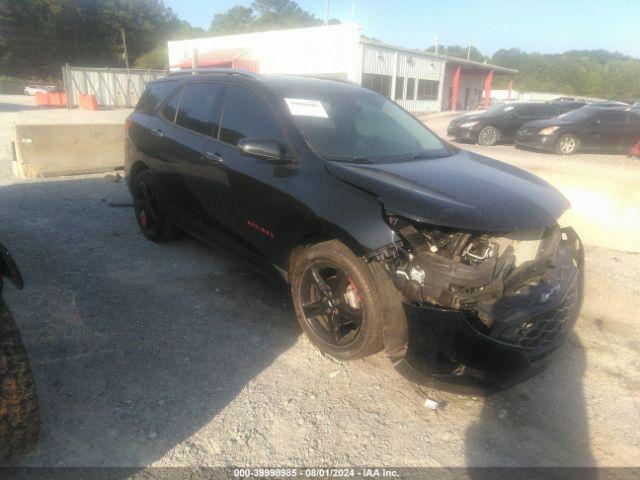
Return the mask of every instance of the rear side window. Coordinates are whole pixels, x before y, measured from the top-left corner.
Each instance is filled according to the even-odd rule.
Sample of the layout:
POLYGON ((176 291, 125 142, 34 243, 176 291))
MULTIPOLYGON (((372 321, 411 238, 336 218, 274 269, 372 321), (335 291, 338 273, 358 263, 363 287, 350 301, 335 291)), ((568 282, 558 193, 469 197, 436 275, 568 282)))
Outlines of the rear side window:
POLYGON ((537 106, 535 105, 524 105, 526 106, 521 106, 516 110, 519 116, 522 117, 536 117, 537 115, 537 106))
POLYGON ((152 83, 148 85, 139 100, 135 108, 135 111, 143 113, 152 113, 158 105, 164 101, 176 87, 178 81, 161 81, 163 82, 152 83))
POLYGON ((178 107, 182 95, 183 89, 181 89, 174 94, 165 105, 162 109, 162 113, 164 117, 168 120, 173 123, 175 120, 178 107))
POLYGON ((610 124, 619 124, 626 123, 628 118, 628 114, 626 111, 622 111, 610 110, 612 111, 607 111, 599 113, 595 118, 603 123, 610 124))
POLYGON ((218 115, 220 102, 224 88, 223 84, 209 83, 199 83, 197 84, 189 84, 184 89, 180 103, 175 123, 181 126, 205 135, 212 135, 217 136, 218 132, 218 115))
POLYGON ((542 117, 543 118, 551 118, 556 116, 560 113, 557 107, 548 105, 540 105, 538 108, 538 116, 542 117))
POLYGON ((262 98, 250 90, 239 87, 231 86, 227 97, 221 122, 220 140, 233 145, 237 145, 239 140, 245 138, 267 140, 275 140, 282 144, 286 144, 284 134, 272 111, 262 98))

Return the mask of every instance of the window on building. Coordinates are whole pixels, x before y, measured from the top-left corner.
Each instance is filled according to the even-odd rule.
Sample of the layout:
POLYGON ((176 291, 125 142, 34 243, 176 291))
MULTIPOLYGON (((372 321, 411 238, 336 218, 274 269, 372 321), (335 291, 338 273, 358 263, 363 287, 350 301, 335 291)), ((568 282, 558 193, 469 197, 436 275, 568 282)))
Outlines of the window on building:
POLYGON ((199 83, 187 85, 184 90, 176 118, 176 124, 202 134, 217 136, 218 130, 218 119, 219 105, 224 89, 223 84, 209 83, 199 83))
POLYGON ((415 79, 413 78, 408 78, 407 80, 406 97, 404 97, 408 100, 415 100, 415 79))
POLYGON ((162 113, 164 117, 168 120, 173 123, 175 120, 176 114, 180 101, 182 94, 183 89, 179 89, 178 91, 173 94, 173 95, 164 106, 162 109, 162 113))
POLYGON ((394 99, 396 100, 400 100, 404 98, 404 90, 405 80, 407 80, 403 77, 397 77, 396 80, 395 90, 395 94, 394 99))
POLYGON ((391 89, 392 77, 388 75, 381 75, 377 74, 363 73, 362 76, 362 86, 369 89, 381 94, 390 99, 391 89))
POLYGON ((287 144, 279 123, 271 110, 264 100, 255 93, 245 88, 232 86, 229 91, 222 116, 220 138, 224 142, 235 145, 243 138, 268 140, 274 140, 283 145, 287 144))
POLYGON ((417 98, 419 100, 435 100, 438 98, 439 86, 439 81, 434 81, 430 80, 418 79, 417 98))

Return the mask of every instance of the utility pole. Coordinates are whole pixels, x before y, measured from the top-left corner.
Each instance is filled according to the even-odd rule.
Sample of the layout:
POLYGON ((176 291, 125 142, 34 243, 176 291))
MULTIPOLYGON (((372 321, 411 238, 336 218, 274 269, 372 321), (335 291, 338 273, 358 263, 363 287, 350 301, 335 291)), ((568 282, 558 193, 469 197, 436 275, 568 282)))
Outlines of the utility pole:
POLYGON ((438 55, 439 51, 439 38, 437 37, 436 36, 434 40, 435 42, 435 54, 438 55))
POLYGON ((352 16, 354 15, 355 5, 355 0, 352 0, 350 10, 350 16, 352 16))
POLYGON ((329 6, 330 0, 325 0, 325 25, 328 25, 329 23, 329 6))
POLYGON ((469 35, 468 40, 468 45, 467 60, 470 60, 470 55, 471 43, 471 39, 469 35))
POLYGON ((125 61, 125 65, 127 70, 129 69, 129 63, 128 54, 127 50, 125 33, 123 28, 121 28, 122 41, 123 45, 123 56, 125 61))

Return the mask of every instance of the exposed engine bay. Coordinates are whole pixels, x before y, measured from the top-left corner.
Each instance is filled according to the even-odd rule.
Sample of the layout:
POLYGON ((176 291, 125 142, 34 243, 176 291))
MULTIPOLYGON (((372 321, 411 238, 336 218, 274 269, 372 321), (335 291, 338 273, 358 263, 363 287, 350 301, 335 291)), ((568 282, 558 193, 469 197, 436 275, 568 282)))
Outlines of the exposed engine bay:
POLYGON ((538 230, 494 234, 441 228, 415 222, 391 215, 387 220, 400 239, 397 243, 377 252, 374 258, 385 266, 395 285, 408 301, 416 305, 432 306, 460 311, 476 331, 499 341, 525 349, 533 356, 537 355, 555 345, 570 327, 579 307, 578 277, 580 273, 582 249, 579 239, 571 229, 562 229, 556 226, 538 230))

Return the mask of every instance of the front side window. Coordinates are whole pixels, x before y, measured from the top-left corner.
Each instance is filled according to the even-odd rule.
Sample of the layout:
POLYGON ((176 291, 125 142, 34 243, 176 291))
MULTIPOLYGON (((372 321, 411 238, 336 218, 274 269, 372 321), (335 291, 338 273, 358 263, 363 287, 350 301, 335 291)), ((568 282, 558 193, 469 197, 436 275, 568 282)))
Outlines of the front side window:
POLYGON ((162 109, 162 114, 166 119, 172 123, 175 121, 177 111, 180 101, 182 94, 183 89, 179 89, 167 102, 162 109))
POLYGON ((341 92, 328 92, 316 93, 306 100, 322 104, 309 115, 292 110, 291 115, 300 132, 314 151, 320 155, 330 160, 372 163, 383 163, 422 158, 436 158, 449 156, 450 152, 436 135, 432 133, 420 122, 393 102, 370 92, 349 90, 341 92))
POLYGON ((231 86, 227 98, 221 120, 220 140, 233 145, 237 145, 239 141, 244 138, 260 140, 274 140, 283 145, 287 144, 281 127, 270 108, 260 96, 250 90, 241 87, 231 86))
POLYGON ((205 135, 210 135, 217 136, 218 132, 218 123, 217 121, 220 101, 225 87, 221 84, 211 83, 199 83, 186 85, 180 103, 175 123, 186 128, 205 135))
POLYGON ((623 124, 627 122, 628 117, 628 113, 625 111, 618 111, 613 110, 609 111, 605 111, 598 114, 595 119, 603 123, 610 124, 623 124))

